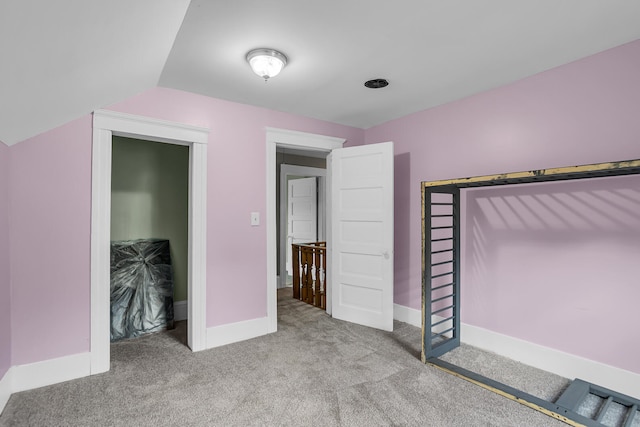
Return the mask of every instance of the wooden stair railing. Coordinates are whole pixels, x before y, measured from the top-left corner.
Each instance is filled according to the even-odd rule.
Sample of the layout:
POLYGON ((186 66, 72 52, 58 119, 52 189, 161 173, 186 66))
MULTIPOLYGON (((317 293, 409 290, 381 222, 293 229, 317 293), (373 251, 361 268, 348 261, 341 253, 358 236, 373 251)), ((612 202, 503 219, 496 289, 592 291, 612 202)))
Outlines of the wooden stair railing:
POLYGON ((293 297, 300 300, 320 308, 326 310, 326 242, 313 242, 309 243, 292 244, 293 284, 293 297))

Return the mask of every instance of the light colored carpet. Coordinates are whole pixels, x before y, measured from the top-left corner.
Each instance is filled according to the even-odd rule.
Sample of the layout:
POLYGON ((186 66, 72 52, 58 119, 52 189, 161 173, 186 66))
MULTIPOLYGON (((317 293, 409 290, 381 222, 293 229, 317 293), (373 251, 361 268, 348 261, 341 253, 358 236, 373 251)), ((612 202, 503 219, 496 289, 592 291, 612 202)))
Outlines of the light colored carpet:
MULTIPOLYGON (((401 426, 564 426, 561 422, 420 362, 420 329, 395 321, 393 334, 331 319, 325 312, 290 298, 290 288, 280 291, 278 299, 278 333, 193 354, 186 346, 184 322, 175 330, 113 344, 111 370, 107 373, 15 394, 10 399, 0 419, 1 426, 401 426)), ((469 347, 462 347, 447 355, 449 360, 471 369, 483 366, 502 381, 544 398, 555 398, 569 382, 563 379, 469 347)))

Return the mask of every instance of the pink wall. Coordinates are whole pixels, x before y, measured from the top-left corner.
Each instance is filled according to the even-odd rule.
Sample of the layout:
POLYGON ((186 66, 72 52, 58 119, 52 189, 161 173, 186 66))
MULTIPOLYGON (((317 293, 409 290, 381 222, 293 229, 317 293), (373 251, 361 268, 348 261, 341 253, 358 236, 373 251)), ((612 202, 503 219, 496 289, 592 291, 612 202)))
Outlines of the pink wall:
MULTIPOLYGON (((640 40, 497 89, 383 124, 366 132, 366 143, 394 140, 396 159, 396 280, 395 303, 421 309, 421 232, 420 181, 590 163, 640 158, 640 83, 640 40)), ((558 192, 570 198, 579 212, 569 216, 561 232, 543 222, 542 229, 517 229, 515 233, 497 232, 490 239, 491 245, 480 251, 474 247, 472 228, 463 229, 463 256, 462 321, 468 323, 640 373, 640 337, 638 329, 627 326, 637 324, 637 310, 623 311, 620 300, 640 300, 640 286, 629 284, 638 274, 638 235, 637 208, 640 177, 625 179, 563 187, 547 186, 537 190, 524 188, 468 191, 466 216, 468 227, 479 221, 484 233, 494 232, 501 213, 480 207, 477 202, 494 196, 503 201, 527 191, 558 192), (624 205, 602 211, 598 202, 585 213, 576 193, 586 192, 596 199, 625 198, 624 205), (474 277, 479 259, 486 271, 482 281, 474 277), (616 226, 612 229, 585 215, 598 215, 616 226), (546 321, 537 321, 552 309, 556 310, 546 321), (620 223, 620 211, 633 218, 620 223), (507 321, 498 310, 504 310, 510 316, 507 321), (605 339, 601 334, 605 328, 610 336, 605 339), (593 328, 598 322, 607 325, 593 328), (602 264, 592 262, 595 256, 602 264), (569 329, 573 336, 564 335, 569 329), (545 265, 553 268, 541 270, 545 265)))
POLYGON ((266 316, 266 228, 263 220, 259 227, 251 227, 249 220, 251 211, 261 212, 264 220, 266 205, 266 138, 265 127, 288 129, 345 138, 351 143, 362 144, 365 132, 357 129, 255 107, 164 88, 156 88, 110 107, 112 110, 163 119, 205 127, 211 129, 208 147, 208 215, 207 232, 208 236, 207 255, 207 326, 213 326, 266 316))
MULTIPOLYGON (((12 279, 13 364, 18 365, 88 351, 90 342, 90 234, 92 117, 85 117, 11 147, 12 183, 12 279)), ((266 226, 250 227, 249 212, 259 211, 265 219, 266 127, 282 128, 340 137, 361 144, 365 135, 362 130, 168 89, 156 88, 110 107, 113 110, 211 128, 208 155, 207 326, 213 326, 266 316, 266 226)))
POLYGON ((11 365, 11 307, 10 303, 11 299, 10 281, 9 220, 9 149, 4 143, 0 142, 0 380, 2 378, 11 365))
POLYGON ((463 281, 466 285, 462 297, 463 321, 505 334, 640 373, 640 332, 637 327, 638 317, 640 258, 640 176, 623 177, 474 190, 466 195, 467 211, 466 223, 463 230, 465 254, 463 281))
MULTIPOLYGON (((110 107, 114 110, 211 128, 208 164, 208 243, 207 326, 212 326, 265 316, 266 246, 265 226, 249 227, 250 211, 265 212, 265 127, 284 128, 347 138, 350 145, 394 140, 396 153, 396 303, 420 309, 420 181, 480 174, 634 158, 640 157, 640 121, 635 119, 640 106, 640 42, 635 42, 483 94, 399 119, 365 131, 296 116, 158 87, 110 107)), ((11 147, 10 214, 13 364, 23 364, 89 350, 89 274, 91 139, 91 119, 90 115, 11 147)), ((628 344, 614 351, 597 349, 600 337, 586 328, 570 339, 558 337, 517 309, 509 323, 495 317, 493 307, 509 307, 530 298, 531 287, 544 279, 560 293, 574 299, 561 316, 569 326, 606 319, 615 311, 610 304, 603 310, 603 295, 612 294, 611 299, 639 300, 640 287, 616 282, 638 274, 637 267, 625 261, 636 255, 637 246, 630 243, 639 230, 632 218, 621 224, 612 213, 603 213, 593 206, 593 215, 603 216, 619 228, 612 231, 582 217, 583 226, 596 231, 588 242, 575 214, 563 231, 561 243, 548 224, 534 244, 501 232, 492 237, 491 247, 480 254, 470 246, 464 253, 464 279, 474 275, 472 260, 483 259, 489 268, 481 286, 463 288, 463 321, 635 371, 640 373, 638 345, 628 344), (595 277, 602 278, 610 270, 587 267, 585 260, 596 256, 617 268, 615 293, 595 286, 595 277), (541 273, 539 266, 556 261, 552 275, 541 273), (525 284, 513 291, 513 280, 525 284)), ((575 193, 592 191, 598 197, 618 197, 621 191, 629 201, 617 209, 634 218, 638 178, 606 181, 598 190, 564 187, 557 191, 576 199, 575 193)), ((480 201, 494 196, 508 201, 513 193, 505 193, 467 192, 467 221, 472 225, 475 218, 487 232, 495 231, 498 215, 480 201)), ((620 327, 638 323, 632 314, 618 311, 610 332, 612 345, 618 346, 629 329, 620 327)), ((636 335, 624 343, 639 342, 636 335)), ((533 233, 525 229, 518 237, 533 233)))
POLYGON ((11 263, 13 364, 18 365, 89 351, 90 341, 90 238, 91 142, 92 131, 91 118, 87 116, 11 147, 11 263))

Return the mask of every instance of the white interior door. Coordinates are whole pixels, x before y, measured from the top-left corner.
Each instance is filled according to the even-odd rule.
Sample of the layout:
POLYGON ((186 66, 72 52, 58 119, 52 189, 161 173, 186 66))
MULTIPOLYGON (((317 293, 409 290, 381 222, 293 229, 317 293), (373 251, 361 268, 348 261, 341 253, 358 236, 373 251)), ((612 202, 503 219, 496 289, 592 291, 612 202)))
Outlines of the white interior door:
POLYGON ((394 245, 393 222, 394 207, 393 192, 393 142, 381 143, 333 150, 328 159, 329 173, 330 203, 328 219, 328 281, 328 287, 327 304, 332 306, 332 317, 388 331, 393 330, 393 249, 394 245))
POLYGON ((316 177, 293 179, 288 181, 287 226, 288 231, 287 238, 288 242, 287 247, 287 274, 292 275, 292 268, 291 243, 304 243, 315 242, 317 239, 317 182, 316 177))

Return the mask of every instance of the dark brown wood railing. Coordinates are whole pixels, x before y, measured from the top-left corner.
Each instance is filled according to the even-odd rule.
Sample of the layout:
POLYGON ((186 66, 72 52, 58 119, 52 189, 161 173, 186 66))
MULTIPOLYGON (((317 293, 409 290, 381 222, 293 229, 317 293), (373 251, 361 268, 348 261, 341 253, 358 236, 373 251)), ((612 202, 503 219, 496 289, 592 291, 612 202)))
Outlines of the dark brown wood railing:
POLYGON ((306 302, 322 309, 326 309, 326 242, 311 242, 313 243, 296 244, 292 244, 293 282, 293 297, 302 301, 306 302))

